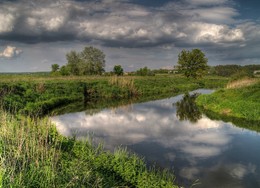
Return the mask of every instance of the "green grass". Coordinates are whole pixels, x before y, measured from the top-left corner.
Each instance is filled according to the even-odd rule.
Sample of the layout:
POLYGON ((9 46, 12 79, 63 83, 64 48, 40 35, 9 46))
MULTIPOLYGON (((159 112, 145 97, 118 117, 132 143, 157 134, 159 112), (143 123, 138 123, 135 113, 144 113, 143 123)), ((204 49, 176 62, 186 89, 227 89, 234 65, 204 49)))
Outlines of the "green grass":
POLYGON ((180 93, 200 88, 220 88, 225 86, 228 80, 220 77, 209 77, 199 80, 192 80, 179 76, 159 76, 147 77, 129 76, 121 78, 101 77, 102 76, 84 77, 51 77, 46 74, 40 75, 15 75, 12 74, 8 75, 0 75, 0 100, 3 110, 0 110, 0 166, 0 187, 178 187, 174 185, 174 176, 170 173, 166 171, 158 171, 147 168, 144 160, 133 154, 128 153, 125 149, 118 149, 113 153, 104 151, 102 147, 94 147, 90 141, 78 141, 73 138, 67 138, 59 135, 53 125, 48 121, 48 117, 42 119, 42 115, 46 115, 59 107, 64 109, 56 112, 59 113, 66 111, 65 105, 70 104, 75 101, 79 103, 85 101, 87 105, 92 106, 98 104, 101 108, 107 105, 101 101, 111 101, 111 105, 125 104, 127 100, 136 101, 143 101, 167 97, 176 95, 180 93), (112 102, 115 99, 116 103, 112 102))
MULTIPOLYGON (((243 87, 228 89, 221 89, 209 95, 200 95, 197 100, 197 104, 203 107, 205 111, 211 111, 211 115, 216 116, 216 114, 227 120, 232 120, 230 121, 235 122, 242 127, 243 125, 250 128, 249 124, 253 126, 257 124, 259 125, 260 119, 260 81, 252 85, 243 87)), ((257 128, 252 128, 255 129, 257 128)))
POLYGON ((53 125, 46 119, 34 119, 27 117, 22 117, 18 118, 2 111, 0 111, 1 120, 0 125, 1 132, 0 133, 0 187, 177 187, 174 183, 174 176, 170 173, 166 171, 161 172, 154 170, 148 170, 144 160, 133 154, 128 153, 125 149, 118 149, 113 153, 104 151, 102 146, 94 147, 89 140, 83 141, 78 141, 73 138, 66 138, 59 135, 53 125))
POLYGON ((41 116, 47 114, 56 108, 78 101, 82 101, 86 100, 90 101, 104 99, 108 100, 137 99, 142 101, 151 99, 169 97, 185 92, 200 88, 215 88, 224 87, 228 80, 220 77, 209 77, 199 80, 193 80, 178 76, 155 76, 151 77, 129 76, 117 78, 118 77, 103 77, 99 76, 87 77, 51 77, 36 75, 0 75, 1 80, 0 83, 0 100, 4 109, 8 110, 14 113, 28 114, 32 115, 41 116))

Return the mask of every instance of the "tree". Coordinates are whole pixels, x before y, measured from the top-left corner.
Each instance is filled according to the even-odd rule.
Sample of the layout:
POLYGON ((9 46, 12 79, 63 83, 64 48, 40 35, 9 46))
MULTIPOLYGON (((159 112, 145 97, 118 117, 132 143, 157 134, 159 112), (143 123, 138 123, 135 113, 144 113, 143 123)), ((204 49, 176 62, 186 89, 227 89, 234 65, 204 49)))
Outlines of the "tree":
POLYGON ((104 70, 105 64, 105 54, 100 50, 91 46, 89 47, 85 47, 83 51, 80 54, 81 63, 82 69, 82 74, 86 75, 101 74, 106 70, 104 70))
POLYGON ((239 65, 235 65, 236 64, 232 65, 219 65, 215 66, 215 74, 219 76, 229 77, 230 76, 237 73, 238 71, 239 73, 242 69, 243 68, 239 65))
POLYGON ((80 73, 80 66, 81 60, 78 53, 76 51, 72 51, 68 53, 67 52, 66 57, 68 62, 66 66, 68 67, 68 71, 73 75, 79 75, 80 73))
POLYGON ((145 66, 144 68, 140 68, 140 69, 136 71, 136 74, 142 76, 154 76, 155 75, 154 72, 149 69, 145 66))
POLYGON ((113 72, 118 76, 123 75, 124 71, 122 67, 120 66, 122 65, 115 65, 113 69, 113 72))
POLYGON ((187 120, 188 120, 195 123, 196 122, 200 119, 202 118, 202 114, 198 106, 197 106, 195 101, 198 95, 197 93, 190 95, 189 93, 185 93, 181 101, 177 102, 176 105, 177 110, 176 114, 180 121, 187 120))
POLYGON ((69 70, 67 66, 62 66, 60 69, 60 74, 63 76, 68 76, 70 74, 69 70))
POLYGON ((205 56, 205 54, 199 49, 194 49, 191 51, 182 50, 182 51, 178 56, 178 64, 179 64, 178 68, 180 72, 184 73, 185 76, 195 78, 195 79, 200 78, 207 74, 209 68, 207 64, 208 60, 205 56))
POLYGON ((58 71, 59 69, 59 65, 57 64, 52 64, 51 69, 52 67, 52 71, 51 72, 53 73, 58 71))
POLYGON ((68 71, 73 75, 89 75, 102 74, 105 70, 104 71, 105 63, 105 54, 100 50, 91 46, 89 47, 85 47, 82 52, 77 53, 76 51, 72 51, 66 54, 66 57, 68 62, 66 66, 68 67, 68 71))

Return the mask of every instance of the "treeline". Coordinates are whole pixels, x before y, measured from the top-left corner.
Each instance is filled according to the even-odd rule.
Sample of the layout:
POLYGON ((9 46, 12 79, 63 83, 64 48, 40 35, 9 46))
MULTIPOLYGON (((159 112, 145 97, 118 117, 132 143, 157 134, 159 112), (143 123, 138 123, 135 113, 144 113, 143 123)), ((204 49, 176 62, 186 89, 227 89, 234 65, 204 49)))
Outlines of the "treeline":
POLYGON ((225 77, 246 75, 247 76, 254 76, 254 71, 260 70, 260 65, 247 65, 243 66, 239 65, 223 65, 211 66, 209 69, 207 65, 207 60, 203 52, 198 49, 194 49, 193 51, 182 51, 179 55, 178 66, 174 66, 173 70, 163 69, 158 69, 152 70, 147 67, 146 66, 135 71, 126 73, 121 65, 115 65, 112 72, 105 72, 105 54, 99 49, 89 46, 91 47, 86 47, 80 52, 73 51, 73 50, 66 54, 67 64, 61 67, 57 64, 53 64, 51 74, 54 75, 64 75, 62 76, 71 75, 108 75, 106 76, 116 75, 120 76, 125 75, 152 76, 159 74, 168 74, 172 73, 177 74, 185 73, 186 76, 196 77, 204 72, 203 74, 222 76, 225 77), (202 56, 198 60, 198 54, 202 56), (192 62, 200 62, 193 65, 192 62), (205 67, 201 67, 205 64, 205 67))
POLYGON ((233 76, 239 74, 243 74, 248 76, 252 76, 254 75, 254 71, 260 70, 260 65, 247 65, 243 66, 239 65, 218 65, 210 68, 210 74, 213 75, 222 76, 226 77, 233 76))

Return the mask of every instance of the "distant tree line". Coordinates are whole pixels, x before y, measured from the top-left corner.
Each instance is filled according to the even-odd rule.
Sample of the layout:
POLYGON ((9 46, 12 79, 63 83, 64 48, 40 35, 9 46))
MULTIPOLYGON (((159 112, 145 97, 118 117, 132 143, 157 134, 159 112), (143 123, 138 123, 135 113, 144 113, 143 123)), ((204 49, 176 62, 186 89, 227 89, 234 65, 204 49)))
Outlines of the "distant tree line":
POLYGON ((140 69, 136 71, 136 75, 143 76, 154 76, 155 75, 154 72, 145 66, 144 68, 140 68, 140 69))
MULTIPOLYGON (((133 72, 127 73, 128 75, 149 76, 153 76, 156 74, 169 74, 171 71, 175 73, 184 74, 186 77, 195 78, 195 79, 200 78, 206 75, 214 75, 228 77, 233 76, 237 77, 241 76, 253 76, 255 70, 260 70, 260 65, 247 65, 243 66, 239 65, 227 65, 207 66, 208 60, 203 52, 199 49, 194 49, 190 51, 184 49, 179 53, 178 58, 178 66, 174 66, 178 69, 171 70, 163 69, 151 70, 146 66, 137 70, 133 72)), ((51 73, 54 75, 100 75, 105 73, 105 54, 100 50, 91 46, 89 47, 85 47, 81 52, 77 52, 73 50, 66 54, 67 64, 61 67, 57 64, 53 64, 51 67, 52 69, 51 73)), ((115 65, 112 71, 105 74, 106 75, 115 75, 120 76, 124 75, 124 68, 120 65, 115 65)))
POLYGON ((233 75, 242 74, 249 76, 253 76, 255 70, 260 70, 260 65, 247 65, 243 66, 239 65, 218 65, 210 68, 210 74, 215 75, 226 77, 229 77, 233 75))

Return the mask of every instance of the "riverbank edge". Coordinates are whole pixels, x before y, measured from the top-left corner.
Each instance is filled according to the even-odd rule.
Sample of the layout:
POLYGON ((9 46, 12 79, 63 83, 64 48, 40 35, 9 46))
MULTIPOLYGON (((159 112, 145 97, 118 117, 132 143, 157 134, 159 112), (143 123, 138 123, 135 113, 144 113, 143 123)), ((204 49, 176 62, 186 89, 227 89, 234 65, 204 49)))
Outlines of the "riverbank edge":
POLYGON ((197 105, 201 108, 204 113, 211 118, 219 120, 223 120, 227 122, 232 122, 240 127, 249 129, 254 130, 259 132, 260 128, 259 126, 260 118, 260 82, 256 82, 256 83, 249 86, 242 87, 229 89, 222 89, 218 90, 211 94, 207 95, 200 95, 196 100, 197 105))
MULTIPOLYGON (((126 150, 119 149, 113 153, 109 153, 104 151, 99 148, 95 148, 88 142, 81 142, 71 138, 64 138, 51 128, 51 132, 45 130, 48 124, 44 123, 44 119, 36 116, 11 115, 2 110, 0 114, 5 114, 2 118, 1 126, 8 125, 1 130, 6 129, 7 133, 3 131, 0 140, 1 167, 0 172, 0 183, 4 187, 10 185, 13 187, 29 186, 40 187, 74 187, 77 185, 85 185, 89 187, 100 185, 103 187, 118 187, 122 185, 132 187, 178 187, 173 184, 174 176, 170 173, 166 171, 147 170, 144 160, 133 154, 129 154, 126 150), (97 157, 98 161, 91 163, 90 161, 97 157), (38 128, 46 134, 43 137, 38 128), (56 156, 63 156, 61 161, 56 156), (11 117, 12 121, 6 121, 9 117, 11 117), (39 127, 38 123, 44 125, 39 127), (34 158, 36 152, 38 156, 34 158), (34 144, 29 147, 31 143, 34 144), (93 174, 91 170, 95 171, 93 174)), ((220 80, 218 84, 210 79, 194 81, 181 78, 175 82, 172 78, 167 78, 166 84, 164 79, 157 78, 141 78, 134 81, 135 86, 142 95, 152 96, 169 93, 175 94, 189 90, 193 90, 207 86, 211 88, 216 86, 221 87, 227 80, 220 80)), ((27 99, 34 91, 39 91, 39 97, 44 89, 45 83, 49 83, 60 87, 60 83, 67 85, 69 80, 56 81, 52 80, 36 82, 24 81, 19 81, 13 83, 3 82, 3 84, 13 84, 17 90, 2 90, 1 93, 7 96, 14 91, 22 91, 25 97, 21 100, 27 99), (20 83, 28 85, 24 87, 20 87, 20 83), (33 85, 33 90, 29 88, 33 85)), ((115 94, 120 91, 128 93, 128 82, 122 86, 123 79, 112 86, 109 80, 95 80, 90 82, 95 89, 91 88, 89 92, 93 92, 92 98, 98 99, 96 91, 104 93, 107 88, 115 88, 111 90, 115 94), (106 88, 102 88, 98 83, 105 83, 106 88)), ((76 98, 85 99, 81 96, 84 94, 84 83, 79 91, 80 95, 75 94, 76 98)), ((13 101, 22 97, 17 92, 13 97, 13 101)), ((73 87, 75 86, 75 82, 82 83, 82 80, 69 81, 73 87)), ((52 92, 48 92, 54 94, 57 90, 60 95, 59 89, 52 92)), ((64 95, 71 95, 70 91, 64 95)), ((134 82, 130 79, 130 85, 134 82)), ((13 103, 14 107, 18 103, 13 103)), ((219 78, 213 78, 214 81, 219 78)), ((34 101, 30 103, 32 105, 34 101)))
POLYGON ((119 148, 112 153, 104 150, 102 146, 94 147, 91 143, 91 139, 84 141, 79 141, 74 138, 68 138, 60 135, 53 124, 47 118, 41 119, 33 119, 29 117, 16 117, 10 114, 0 110, 1 121, 0 146, 0 187, 83 187, 81 186, 91 187, 179 187, 173 183, 175 179, 174 175, 166 170, 160 172, 154 169, 148 169, 143 159, 134 154, 130 154, 126 149, 119 148))
POLYGON ((85 102, 102 99, 111 100, 117 100, 138 98, 138 100, 146 101, 149 99, 168 97, 189 91, 201 88, 222 88, 227 82, 226 78, 214 77, 209 77, 199 80, 192 80, 182 77, 170 77, 156 76, 154 77, 124 77, 80 78, 74 78, 71 80, 67 78, 53 78, 52 80, 45 78, 38 80, 36 79, 32 81, 31 79, 18 80, 10 82, 6 79, 0 83, 0 94, 1 103, 5 110, 7 110, 15 114, 32 115, 38 117, 47 114, 56 108, 77 101, 81 101, 85 102))

